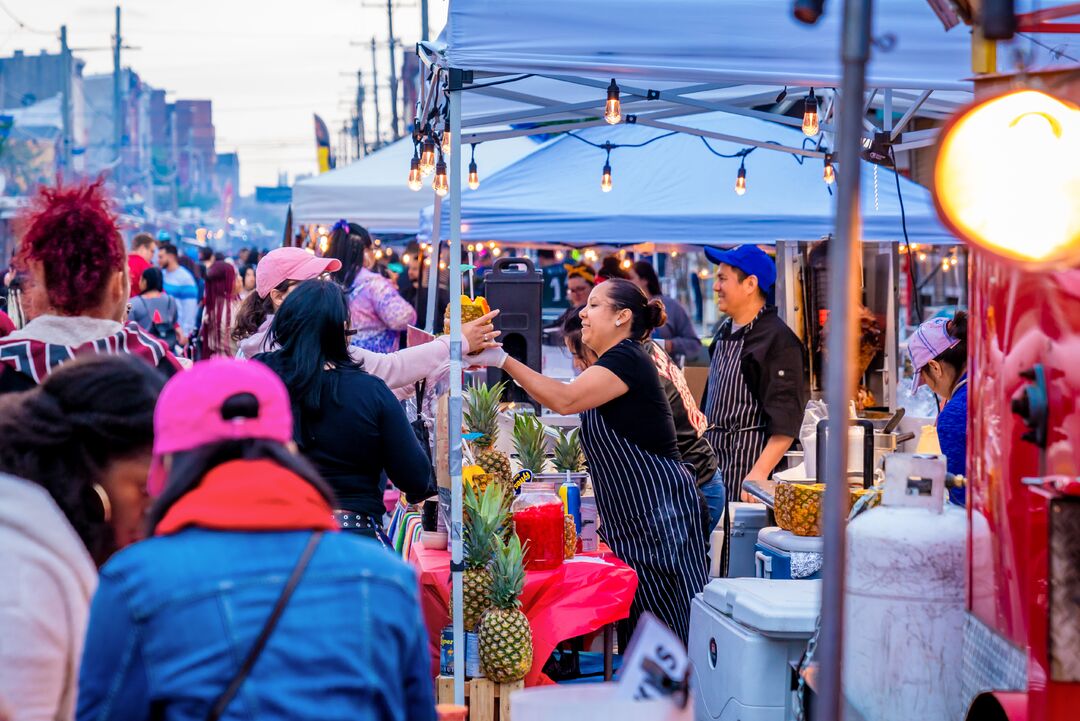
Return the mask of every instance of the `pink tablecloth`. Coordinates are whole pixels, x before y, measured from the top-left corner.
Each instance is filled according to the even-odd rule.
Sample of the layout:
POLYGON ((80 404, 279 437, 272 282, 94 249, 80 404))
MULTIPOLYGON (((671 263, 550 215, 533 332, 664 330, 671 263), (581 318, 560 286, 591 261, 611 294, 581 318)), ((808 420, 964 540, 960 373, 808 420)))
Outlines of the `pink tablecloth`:
MULTIPOLYGON (((522 609, 530 621, 534 646, 533 665, 525 679, 526 686, 552 683, 542 672, 542 668, 553 650, 561 641, 598 630, 606 625, 627 617, 637 586, 637 573, 603 547, 600 552, 580 555, 573 561, 566 562, 553 571, 528 571, 522 597, 522 609)), ((434 668, 438 669, 440 634, 449 621, 450 571, 450 553, 445 550, 433 550, 417 545, 411 549, 410 561, 419 571, 421 587, 421 601, 427 627, 434 668)))

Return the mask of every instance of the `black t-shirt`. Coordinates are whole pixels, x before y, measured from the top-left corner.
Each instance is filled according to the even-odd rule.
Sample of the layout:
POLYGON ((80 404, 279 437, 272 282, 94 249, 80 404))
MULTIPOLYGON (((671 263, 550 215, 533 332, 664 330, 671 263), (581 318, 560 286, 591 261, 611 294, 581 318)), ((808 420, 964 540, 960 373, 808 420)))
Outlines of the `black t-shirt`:
POLYGON ((629 387, 628 392, 600 406, 598 410, 606 423, 618 434, 628 441, 653 454, 680 460, 672 412, 655 366, 640 343, 625 339, 601 355, 596 364, 612 372, 629 387))

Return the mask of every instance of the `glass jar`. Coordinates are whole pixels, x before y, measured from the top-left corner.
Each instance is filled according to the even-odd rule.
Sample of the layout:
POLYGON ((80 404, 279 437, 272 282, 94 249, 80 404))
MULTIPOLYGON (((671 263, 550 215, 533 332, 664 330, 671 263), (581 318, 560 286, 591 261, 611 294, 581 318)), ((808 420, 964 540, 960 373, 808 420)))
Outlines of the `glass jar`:
POLYGON ((558 567, 564 560, 564 506, 555 489, 555 483, 533 482, 523 484, 520 495, 513 501, 512 510, 515 531, 524 549, 524 563, 527 570, 550 570, 558 567))

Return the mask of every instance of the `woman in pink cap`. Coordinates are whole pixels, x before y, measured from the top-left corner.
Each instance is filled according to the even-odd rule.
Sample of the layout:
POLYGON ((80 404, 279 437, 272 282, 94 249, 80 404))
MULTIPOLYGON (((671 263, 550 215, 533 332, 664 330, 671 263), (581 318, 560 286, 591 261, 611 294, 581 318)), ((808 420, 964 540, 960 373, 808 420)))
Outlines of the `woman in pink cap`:
POLYGON ((150 483, 160 494, 149 514, 149 539, 119 552, 103 567, 91 610, 78 692, 78 721, 161 718, 185 721, 226 718, 435 720, 428 645, 415 575, 408 565, 367 538, 339 532, 332 516, 334 494, 310 464, 295 453, 289 395, 278 377, 263 364, 212 358, 175 377, 164 387, 154 417, 154 456, 150 483))
MULTIPOLYGON (((341 270, 341 261, 335 258, 320 258, 300 248, 286 247, 270 251, 259 263, 256 269, 256 290, 243 303, 238 312, 232 336, 239 344, 238 357, 251 358, 259 353, 274 350, 268 339, 268 333, 274 314, 298 283, 341 270)), ((401 398, 413 392, 414 384, 426 378, 434 381, 449 371, 449 336, 441 336, 432 342, 390 353, 379 353, 352 346, 350 352, 354 359, 362 363, 366 371, 380 378, 401 398)), ((499 311, 495 310, 462 326, 463 356, 479 349, 496 347, 499 333, 491 323, 499 311)))

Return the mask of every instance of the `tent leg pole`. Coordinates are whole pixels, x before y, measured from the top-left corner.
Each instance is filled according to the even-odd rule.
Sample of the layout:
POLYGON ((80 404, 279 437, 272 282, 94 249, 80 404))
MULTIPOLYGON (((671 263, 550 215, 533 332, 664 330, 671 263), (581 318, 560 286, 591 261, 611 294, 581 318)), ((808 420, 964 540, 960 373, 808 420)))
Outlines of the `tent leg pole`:
MULTIPOLYGON (((454 645, 454 696, 456 704, 464 704, 464 642, 463 613, 463 593, 461 565, 463 558, 462 517, 462 369, 461 346, 461 161, 461 90, 452 82, 448 95, 452 144, 449 161, 450 211, 449 281, 450 287, 450 389, 448 422, 449 448, 449 472, 452 497, 451 520, 452 601, 454 645)), ((437 260, 433 258, 432 267, 437 269, 437 260)), ((436 207, 436 218, 440 211, 436 207)))
MULTIPOLYGON (((434 208, 432 224, 432 232, 430 240, 431 249, 430 264, 428 274, 428 278, 425 329, 428 333, 434 333, 438 291, 438 266, 441 248, 441 197, 434 193, 434 208)), ((421 260, 420 272, 423 276, 423 265, 421 260)))
MULTIPOLYGON (((855 262, 861 253, 860 182, 862 120, 862 100, 865 90, 865 72, 869 54, 872 0, 844 0, 841 36, 843 72, 838 140, 838 195, 835 239, 829 245, 829 284, 830 332, 828 337, 825 388, 829 412, 828 435, 829 439, 846 439, 848 435, 848 408, 854 383, 855 312, 861 281, 855 276, 860 266, 855 262)), ((821 624, 819 662, 821 682, 814 718, 842 721, 844 714, 842 679, 846 553, 847 477, 847 442, 842 441, 827 443, 824 471, 826 485, 824 528, 824 575, 821 604, 821 624)))

